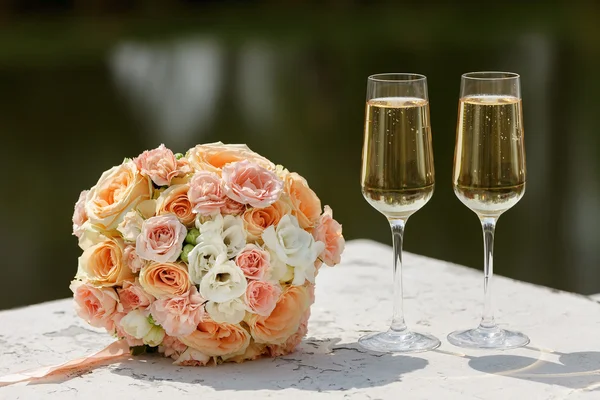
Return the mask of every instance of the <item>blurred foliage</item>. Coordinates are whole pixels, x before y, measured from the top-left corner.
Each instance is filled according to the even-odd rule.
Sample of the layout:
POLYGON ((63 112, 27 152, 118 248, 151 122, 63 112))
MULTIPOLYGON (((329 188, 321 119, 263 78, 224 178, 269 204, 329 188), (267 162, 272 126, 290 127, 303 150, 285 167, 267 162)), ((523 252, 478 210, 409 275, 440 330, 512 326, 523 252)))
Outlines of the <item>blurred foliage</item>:
MULTIPOLYGON (((179 152, 203 141, 245 142, 256 151, 304 175, 325 204, 330 204, 348 239, 364 237, 391 243, 386 219, 369 207, 360 194, 359 178, 366 76, 380 72, 418 72, 428 75, 437 184, 433 200, 409 220, 405 249, 481 269, 483 250, 478 219, 456 199, 450 187, 459 78, 462 72, 477 70, 510 70, 522 74, 529 187, 523 200, 499 220, 496 245, 496 272, 510 277, 582 293, 600 292, 598 233, 600 194, 600 144, 595 115, 599 107, 600 29, 597 22, 600 6, 590 2, 505 2, 476 6, 454 2, 390 2, 374 5, 370 2, 245 2, 37 0, 0 4, 0 128, 5 181, 0 212, 5 228, 0 248, 3 252, 0 309, 68 296, 68 282, 75 273, 80 251, 70 233, 71 210, 80 190, 91 187, 105 169, 162 142, 179 152), (157 122, 171 100, 184 117, 200 121, 187 134, 175 135, 157 122), (195 109, 185 87, 219 81, 209 103, 195 109), (177 70, 194 67, 198 64, 198 76, 178 79, 177 70), (212 70, 198 60, 199 56, 220 60, 212 70), (139 55, 146 57, 147 75, 139 67, 139 55), (117 66, 124 68, 125 75, 119 76, 117 66)), ((419 292, 406 281, 407 292, 419 292)))

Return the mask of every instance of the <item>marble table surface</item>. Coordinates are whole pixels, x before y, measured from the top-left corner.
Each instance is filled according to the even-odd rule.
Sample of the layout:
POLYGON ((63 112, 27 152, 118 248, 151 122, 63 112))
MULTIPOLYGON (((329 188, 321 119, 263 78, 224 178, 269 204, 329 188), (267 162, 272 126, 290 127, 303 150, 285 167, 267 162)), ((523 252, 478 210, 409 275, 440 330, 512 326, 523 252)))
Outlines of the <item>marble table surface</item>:
MULTIPOLYGON (((316 299, 307 337, 295 353, 281 358, 200 368, 174 366, 170 360, 156 356, 127 357, 67 376, 59 376, 33 382, 0 387, 0 399, 201 399, 471 399, 600 399, 600 300, 499 277, 494 282, 497 318, 501 325, 521 330, 531 336, 531 344, 525 348, 503 352, 460 349, 449 344, 444 337, 454 329, 472 327, 477 323, 481 307, 482 289, 482 272, 446 262, 406 253, 404 274, 406 318, 411 328, 432 333, 442 339, 442 346, 435 351, 408 355, 370 353, 358 347, 357 339, 367 332, 386 329, 391 312, 391 247, 361 239, 348 243, 342 264, 332 268, 324 268, 317 278, 316 299)), ((109 335, 87 325, 75 316, 70 298, 17 309, 0 312, 0 375, 40 366, 60 363, 101 349, 113 340, 109 335)))

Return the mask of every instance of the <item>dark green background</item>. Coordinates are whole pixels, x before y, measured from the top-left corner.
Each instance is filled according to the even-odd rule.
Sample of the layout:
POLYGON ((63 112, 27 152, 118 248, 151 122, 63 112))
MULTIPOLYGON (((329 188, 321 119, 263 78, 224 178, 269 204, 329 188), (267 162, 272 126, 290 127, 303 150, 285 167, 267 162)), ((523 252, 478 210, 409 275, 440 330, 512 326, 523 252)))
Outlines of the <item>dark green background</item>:
POLYGON ((0 7, 0 127, 2 156, 0 309, 68 296, 80 251, 71 232, 72 207, 80 191, 93 185, 103 170, 162 142, 181 153, 194 144, 215 141, 247 143, 252 149, 302 174, 344 227, 345 239, 366 238, 391 243, 387 222, 361 198, 359 182, 366 76, 381 72, 418 72, 428 76, 437 188, 430 203, 411 218, 407 226, 405 250, 481 269, 483 258, 481 231, 476 216, 459 202, 452 192, 451 177, 459 83, 463 71, 503 70, 521 73, 528 172, 527 192, 521 202, 498 221, 495 272, 514 278, 585 294, 600 292, 600 223, 600 139, 597 119, 600 115, 600 6, 585 2, 503 3, 496 6, 407 2, 372 5, 365 2, 292 3, 256 2, 122 2, 31 1, 0 7), (216 90, 203 89, 214 83, 216 90), (208 92, 214 95, 199 101, 208 92))

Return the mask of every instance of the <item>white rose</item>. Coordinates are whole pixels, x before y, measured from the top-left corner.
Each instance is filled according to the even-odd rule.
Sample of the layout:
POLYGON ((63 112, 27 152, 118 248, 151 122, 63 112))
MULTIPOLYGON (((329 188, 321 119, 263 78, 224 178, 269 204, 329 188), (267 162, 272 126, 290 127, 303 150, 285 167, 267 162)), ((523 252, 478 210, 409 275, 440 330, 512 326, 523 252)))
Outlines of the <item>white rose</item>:
POLYGON ((107 239, 105 235, 104 236, 104 231, 95 225, 87 221, 80 227, 81 236, 79 237, 78 244, 81 249, 85 250, 107 239))
POLYGON ((165 336, 165 332, 163 328, 154 324, 150 330, 143 338, 143 343, 153 347, 159 346, 162 342, 165 336))
POLYGON ((146 315, 142 311, 138 310, 131 311, 121 319, 120 323, 124 331, 128 334, 138 339, 142 339, 150 332, 154 325, 150 323, 146 315))
POLYGON ((227 247, 227 254, 228 258, 232 258, 238 255, 242 251, 246 244, 246 232, 244 228, 244 223, 242 218, 238 216, 227 215, 224 219, 222 237, 224 242, 227 247))
POLYGON ((297 285, 303 284, 306 278, 312 283, 314 283, 315 268, 314 263, 320 253, 324 250, 325 246, 323 242, 316 242, 311 234, 300 228, 296 217, 287 214, 282 218, 276 228, 271 226, 264 230, 262 237, 264 242, 267 247, 275 252, 279 259, 288 265, 294 267, 294 279, 292 284, 297 285))
POLYGON ((203 353, 190 347, 188 347, 179 357, 173 364, 180 365, 199 365, 197 364, 205 365, 209 362, 211 357, 206 355, 203 353))
POLYGON ((266 249, 270 255, 270 264, 269 268, 267 272, 267 280, 275 282, 279 282, 281 281, 285 282, 293 277, 293 274, 285 280, 288 270, 286 263, 279 259, 276 252, 268 248, 266 249))
POLYGON ((223 323, 236 324, 242 321, 245 315, 246 307, 243 301, 238 297, 227 302, 217 303, 211 301, 206 304, 206 309, 212 320, 218 323, 223 323))
POLYGON ((214 264, 219 256, 227 254, 227 249, 220 235, 215 235, 211 236, 205 235, 201 235, 198 239, 199 243, 192 249, 188 255, 188 270, 191 281, 195 284, 200 284, 203 277, 214 264))
POLYGON ((205 274, 200 283, 200 293, 202 297, 208 300, 219 303, 228 301, 238 297, 245 293, 247 286, 247 282, 242 270, 232 261, 228 261, 225 255, 221 255, 217 259, 214 266, 205 274))
POLYGON ((195 223, 196 227, 200 232, 200 234, 204 234, 209 235, 215 233, 221 234, 223 231, 224 218, 221 214, 217 214, 212 217, 205 217, 199 214, 198 213, 195 223))
POLYGON ((142 227, 144 220, 140 214, 137 210, 130 210, 124 217, 122 222, 117 226, 117 230, 123 235, 124 240, 131 242, 135 242, 138 236, 141 232, 142 227))

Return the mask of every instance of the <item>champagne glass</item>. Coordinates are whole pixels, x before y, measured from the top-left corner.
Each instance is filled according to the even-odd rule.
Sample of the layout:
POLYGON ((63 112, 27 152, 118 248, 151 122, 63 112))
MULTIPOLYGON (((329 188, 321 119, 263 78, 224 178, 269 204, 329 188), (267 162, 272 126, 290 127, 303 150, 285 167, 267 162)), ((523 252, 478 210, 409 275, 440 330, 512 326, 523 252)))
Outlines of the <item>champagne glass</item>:
POLYGON ((419 352, 434 349, 440 345, 440 341, 433 336, 418 333, 408 330, 403 315, 402 270, 402 246, 404 230, 407 219, 426 204, 432 196, 434 189, 434 173, 426 77, 421 74, 379 74, 368 77, 367 96, 361 181, 363 195, 369 204, 389 219, 392 231, 394 259, 393 264, 394 306, 391 326, 389 331, 367 335, 359 339, 359 344, 366 349, 381 352, 419 352))
POLYGON ((526 173, 520 89, 520 79, 518 74, 501 72, 476 72, 462 75, 453 175, 454 192, 461 202, 477 214, 482 224, 484 243, 484 302, 482 319, 478 328, 453 332, 448 337, 449 342, 457 346, 471 348, 506 349, 521 347, 529 344, 529 338, 521 333, 499 328, 495 323, 492 308, 491 282, 493 274, 493 246, 495 226, 500 215, 515 205, 525 193, 526 173))

